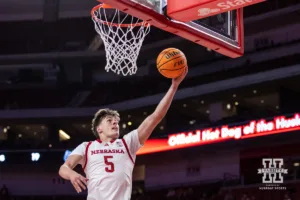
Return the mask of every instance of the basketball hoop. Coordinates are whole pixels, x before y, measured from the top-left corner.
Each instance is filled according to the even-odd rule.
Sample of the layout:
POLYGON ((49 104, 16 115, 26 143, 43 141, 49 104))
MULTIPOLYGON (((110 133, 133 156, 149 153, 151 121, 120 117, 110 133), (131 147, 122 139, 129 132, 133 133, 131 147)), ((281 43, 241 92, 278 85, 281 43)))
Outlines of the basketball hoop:
POLYGON ((105 68, 107 72, 110 70, 118 74, 122 73, 123 76, 136 74, 137 70, 137 59, 143 42, 145 37, 150 31, 150 25, 146 22, 129 15, 109 6, 110 5, 104 4, 100 4, 91 9, 91 15, 93 20, 95 24, 95 28, 97 32, 100 36, 104 43, 106 54, 106 60, 107 62, 105 68))

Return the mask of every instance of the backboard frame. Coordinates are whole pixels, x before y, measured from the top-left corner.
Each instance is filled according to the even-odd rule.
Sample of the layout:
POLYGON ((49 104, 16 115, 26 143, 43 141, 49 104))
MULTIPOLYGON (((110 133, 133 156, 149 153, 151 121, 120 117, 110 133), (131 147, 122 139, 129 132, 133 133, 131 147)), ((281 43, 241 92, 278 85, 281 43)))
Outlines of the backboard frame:
MULTIPOLYGON (((138 0, 101 0, 101 2, 108 4, 113 7, 129 14, 142 20, 146 21, 153 26, 174 34, 198 44, 206 47, 211 50, 215 51, 219 53, 232 58, 236 58, 242 56, 244 53, 244 36, 243 13, 243 8, 238 9, 236 10, 237 20, 236 25, 237 30, 236 31, 237 35, 236 40, 231 39, 209 29, 203 26, 201 26, 193 22, 182 22, 169 18, 163 13, 162 6, 160 13, 148 7, 138 3, 138 0)), ((161 0, 161 6, 163 5, 162 1, 164 0, 161 0)))

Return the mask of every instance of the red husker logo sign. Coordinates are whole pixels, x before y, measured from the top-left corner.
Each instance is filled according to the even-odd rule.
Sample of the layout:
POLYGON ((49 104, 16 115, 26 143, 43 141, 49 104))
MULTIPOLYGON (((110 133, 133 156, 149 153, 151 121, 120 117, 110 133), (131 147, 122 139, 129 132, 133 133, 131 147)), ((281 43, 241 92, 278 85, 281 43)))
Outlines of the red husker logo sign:
POLYGON ((140 149, 137 155, 157 152, 189 147, 202 145, 206 144, 220 142, 235 139, 235 140, 268 135, 282 133, 291 131, 300 130, 300 114, 296 113, 293 117, 288 118, 284 116, 275 117, 273 120, 267 120, 263 119, 252 121, 243 125, 230 127, 231 126, 226 125, 216 128, 210 128, 201 130, 197 130, 185 133, 181 133, 169 135, 168 139, 152 139, 147 141, 144 147, 140 149))
POLYGON ((233 10, 252 5, 258 3, 264 2, 266 0, 185 0, 183 4, 183 0, 172 0, 172 2, 168 4, 168 14, 170 17, 180 21, 186 22, 204 18, 233 10))

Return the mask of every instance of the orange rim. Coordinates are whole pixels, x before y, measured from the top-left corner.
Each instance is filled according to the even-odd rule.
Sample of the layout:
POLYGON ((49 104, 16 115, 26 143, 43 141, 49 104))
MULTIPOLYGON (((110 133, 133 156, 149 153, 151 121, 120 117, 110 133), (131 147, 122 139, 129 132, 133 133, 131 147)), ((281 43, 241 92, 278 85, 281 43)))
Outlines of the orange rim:
POLYGON ((95 16, 95 12, 101 8, 106 9, 116 9, 106 4, 100 4, 96 6, 91 10, 91 15, 94 20, 100 23, 102 23, 109 26, 127 27, 146 26, 149 26, 149 24, 144 22, 143 21, 138 23, 132 24, 123 24, 115 23, 104 21, 100 19, 95 16))
POLYGON ((115 9, 113 7, 107 4, 103 3, 101 4, 102 8, 107 9, 115 9))

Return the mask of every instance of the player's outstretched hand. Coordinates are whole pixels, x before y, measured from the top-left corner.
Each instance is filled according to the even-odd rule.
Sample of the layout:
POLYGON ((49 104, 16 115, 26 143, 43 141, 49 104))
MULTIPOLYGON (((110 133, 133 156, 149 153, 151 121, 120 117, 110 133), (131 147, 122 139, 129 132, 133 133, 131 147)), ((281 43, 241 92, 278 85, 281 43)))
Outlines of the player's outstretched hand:
POLYGON ((179 77, 172 79, 172 84, 177 87, 179 86, 179 85, 183 80, 186 76, 188 72, 188 67, 186 67, 185 70, 179 77))
POLYGON ((82 190, 86 190, 87 181, 88 179, 86 178, 74 171, 75 172, 70 175, 70 180, 72 184, 77 192, 78 193, 82 192, 82 190))

